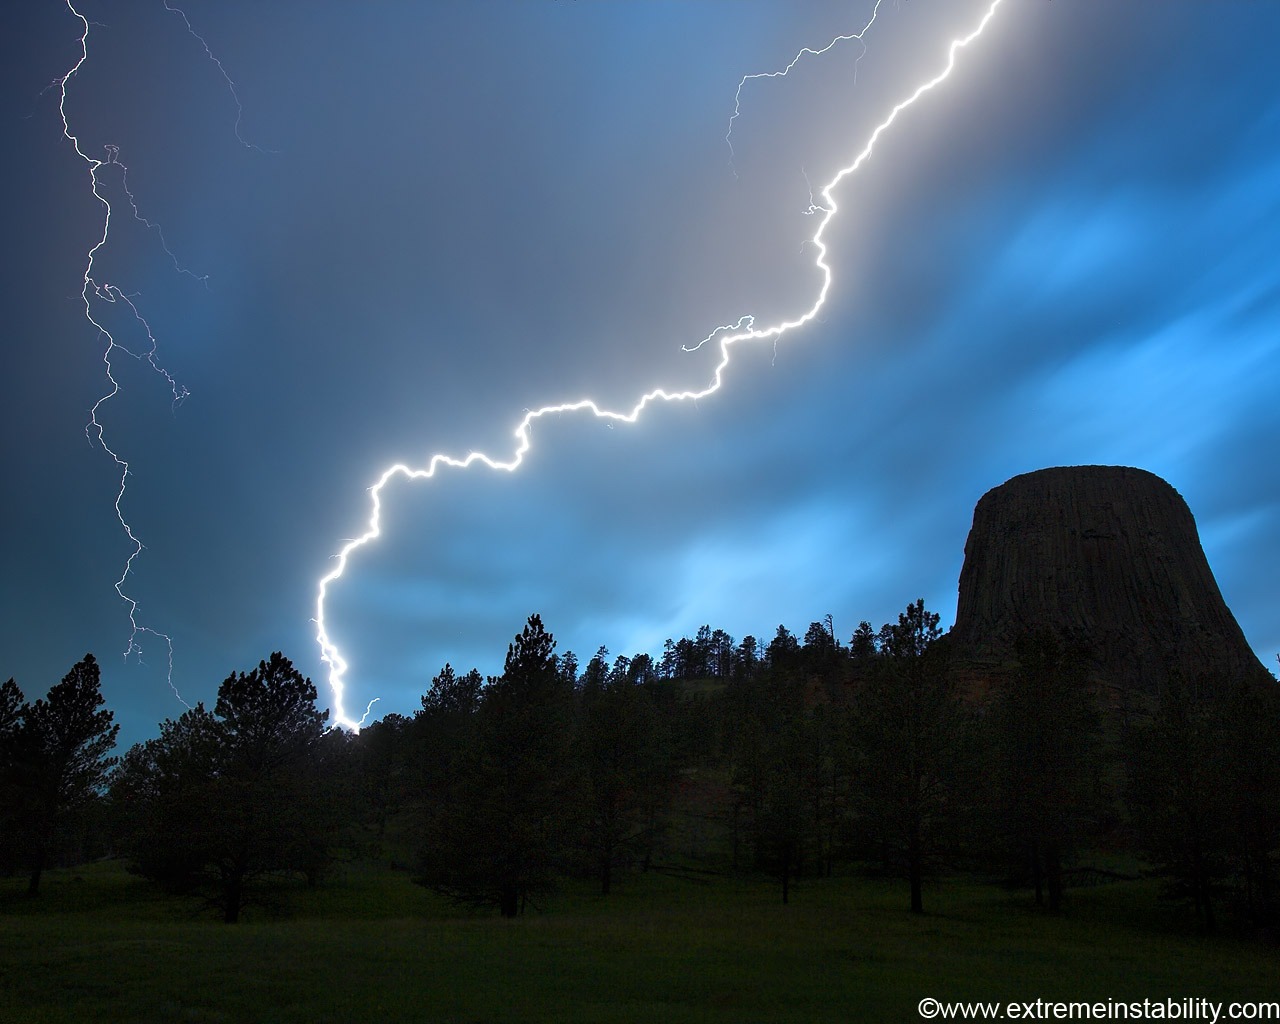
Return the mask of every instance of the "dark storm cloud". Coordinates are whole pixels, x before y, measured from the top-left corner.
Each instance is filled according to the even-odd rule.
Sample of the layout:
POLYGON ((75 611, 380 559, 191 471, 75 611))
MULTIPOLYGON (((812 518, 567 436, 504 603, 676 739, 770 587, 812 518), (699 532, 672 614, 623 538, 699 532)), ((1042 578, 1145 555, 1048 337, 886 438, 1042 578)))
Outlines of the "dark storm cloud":
MULTIPOLYGON (((314 583, 368 515, 368 487, 386 463, 475 448, 506 455, 523 409, 591 394, 621 406, 657 383, 702 387, 717 353, 679 350, 748 311, 765 320, 805 308, 814 294, 808 188, 847 160, 890 104, 941 62, 948 36, 976 19, 980 3, 885 4, 863 59, 852 41, 784 79, 748 82, 735 129, 736 179, 722 138, 740 74, 779 67, 799 49, 862 26, 870 3, 409 5, 191 4, 187 11, 232 73, 245 106, 244 135, 271 153, 241 147, 226 85, 174 15, 144 3, 93 11, 92 57, 70 105, 90 152, 118 143, 143 209, 210 288, 178 275, 135 224, 103 265, 140 296, 170 364, 194 395, 175 415, 157 378, 130 362, 108 424, 134 458, 127 509, 147 544, 132 584, 147 620, 175 635, 177 683, 188 699, 209 699, 221 678, 279 647, 322 682, 313 636, 314 583)), ((601 644, 628 654, 711 623, 741 637, 832 615, 843 637, 864 617, 878 625, 920 594, 949 618, 973 503, 1010 475, 1060 463, 1128 463, 1162 474, 1188 498, 1224 593, 1262 657, 1280 648, 1274 582, 1280 503, 1274 368, 1280 336, 1280 90, 1271 50, 1280 12, 1256 3, 1006 4, 950 82, 905 115, 838 197, 842 211, 828 234, 837 283, 819 321, 778 343, 739 348, 722 393, 689 406, 653 408, 639 427, 610 429, 575 416, 538 421, 533 452, 520 475, 463 473, 387 488, 382 541, 358 553, 330 600, 331 632, 351 660, 353 696, 407 712, 443 662, 497 672, 507 642, 533 610, 584 660, 601 644)), ((32 245, 8 251, 12 344, 5 346, 6 523, 2 675, 41 691, 91 648, 132 739, 176 711, 154 643, 143 667, 111 660, 128 634, 111 588, 126 550, 111 514, 112 472, 81 434, 86 408, 102 390, 100 346, 76 309, 83 253, 101 222, 44 86, 75 60, 75 21, 52 6, 27 15, 24 50, 3 63, 14 126, 9 234, 32 245)))

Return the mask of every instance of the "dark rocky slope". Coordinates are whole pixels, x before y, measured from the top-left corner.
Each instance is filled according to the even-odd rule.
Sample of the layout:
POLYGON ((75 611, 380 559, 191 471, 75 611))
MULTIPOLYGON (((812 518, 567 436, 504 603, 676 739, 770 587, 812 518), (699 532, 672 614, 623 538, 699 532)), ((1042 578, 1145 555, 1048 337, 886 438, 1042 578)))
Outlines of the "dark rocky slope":
POLYGON ((954 665, 974 683, 1011 667, 1016 636, 1030 629, 1047 628, 1064 640, 1082 643, 1096 681, 1108 687, 1137 693, 1156 694, 1173 672, 1187 679, 1271 678, 1250 647, 1222 597, 1202 549, 1193 516, 1184 500, 1167 482, 1144 470, 1122 467, 1086 466, 1046 469, 1015 477, 985 494, 977 504, 960 580, 956 622, 949 639, 954 665))

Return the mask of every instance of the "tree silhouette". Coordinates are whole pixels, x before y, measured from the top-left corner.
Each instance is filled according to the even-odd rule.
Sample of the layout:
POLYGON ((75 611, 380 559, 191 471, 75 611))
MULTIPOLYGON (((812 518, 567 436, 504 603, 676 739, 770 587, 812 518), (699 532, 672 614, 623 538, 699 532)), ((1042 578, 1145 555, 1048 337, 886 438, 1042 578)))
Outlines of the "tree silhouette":
POLYGON ((1043 904, 1046 890, 1049 911, 1061 909, 1064 866, 1100 815, 1100 720, 1084 676, 1080 656, 1062 646, 1052 633, 1036 631, 1017 638, 1016 647, 1019 665, 1013 676, 996 686, 989 704, 988 723, 994 757, 990 791, 997 829, 1013 866, 1031 877, 1037 904, 1043 904))
POLYGON ((1227 871, 1226 858, 1231 814, 1223 794, 1227 775, 1225 760, 1229 738, 1223 731, 1216 690, 1200 679, 1191 684, 1173 674, 1161 695, 1154 717, 1136 728, 1130 738, 1128 803, 1141 848, 1168 880, 1167 894, 1190 897, 1198 924, 1207 932, 1216 928, 1216 895, 1227 871))
POLYGON ((136 870, 181 890, 210 889, 228 924, 238 921, 256 880, 269 872, 296 871, 313 880, 325 858, 332 829, 333 804, 317 783, 319 747, 328 714, 315 709, 316 688, 278 651, 251 672, 231 674, 221 685, 212 715, 201 705, 162 725, 160 737, 130 749, 111 792, 127 823, 127 844, 136 870))
POLYGON ((11 753, 14 741, 23 716, 24 696, 14 679, 10 679, 0 685, 0 756, 11 753))
POLYGON ((911 911, 923 912, 923 879, 939 857, 953 846, 960 823, 961 796, 965 791, 968 731, 966 711, 953 690, 939 645, 938 615, 926 610, 922 599, 910 605, 895 623, 885 624, 880 633, 881 653, 855 700, 852 716, 853 756, 858 769, 853 791, 857 826, 867 847, 887 868, 909 880, 911 911))
POLYGON ((129 857, 131 871, 161 883, 174 892, 189 892, 211 883, 211 873, 221 847, 229 813, 219 781, 222 758, 222 737, 219 722, 199 703, 177 719, 161 722, 159 736, 133 746, 125 753, 112 781, 110 793, 122 851, 129 857))
POLYGON ((1272 927, 1280 920, 1280 906, 1275 887, 1276 857, 1280 850, 1280 690, 1271 680, 1235 680, 1225 694, 1221 711, 1230 740, 1226 752, 1223 792, 1229 815, 1228 848, 1235 870, 1242 905, 1254 925, 1272 927))
POLYGON ((1169 681, 1149 722, 1137 726, 1129 737, 1128 803, 1141 848, 1166 879, 1165 895, 1190 899, 1199 927, 1208 932, 1217 926, 1219 896, 1233 884, 1238 887, 1241 905, 1255 924, 1270 924, 1277 913, 1273 883, 1275 855, 1280 848, 1280 694, 1270 682, 1199 678, 1190 682, 1174 674, 1169 681))
POLYGON ((416 833, 421 861, 427 848, 437 849, 436 838, 446 836, 455 825, 458 801, 468 799, 466 791, 471 783, 477 738, 477 713, 483 697, 484 679, 475 668, 459 676, 449 663, 433 679, 429 690, 422 698, 422 708, 413 718, 408 735, 406 804, 409 808, 408 824, 416 833))
POLYGON ((769 668, 776 673, 785 673, 794 670, 799 662, 800 652, 800 645, 796 638, 784 625, 780 624, 777 628, 775 635, 766 648, 766 658, 769 668))
POLYGON ((733 654, 733 677, 737 679, 749 679, 754 677, 759 670, 761 662, 761 654, 757 640, 754 636, 748 635, 739 643, 733 654))
MULTIPOLYGON (((365 727, 349 739, 345 758, 341 762, 341 770, 347 790, 345 802, 353 816, 363 824, 372 828, 378 849, 385 838, 389 822, 402 808, 409 788, 408 777, 411 721, 398 714, 392 713, 365 727)), ((339 730, 326 734, 326 743, 334 737, 351 735, 339 730)))
POLYGON ((535 613, 509 647, 502 675, 489 681, 475 715, 475 736, 456 763, 451 792, 423 833, 419 857, 419 882, 462 902, 498 907, 504 917, 516 917, 530 895, 550 889, 571 851, 577 847, 579 809, 570 748, 573 693, 554 657, 555 640, 535 613))
POLYGON ((666 730, 655 708, 650 688, 632 682, 632 660, 619 655, 610 671, 600 675, 603 659, 598 655, 585 670, 580 695, 575 755, 584 783, 585 838, 603 895, 610 894, 616 865, 627 854, 651 848, 657 814, 672 780, 666 730))
POLYGON ((789 903, 792 882, 799 874, 808 848, 813 842, 816 823, 814 816, 813 785, 816 779, 813 718, 806 713, 801 685, 795 680, 781 677, 766 681, 757 711, 760 721, 755 831, 756 856, 758 864, 781 882, 782 903, 789 903))
POLYGON ((875 656, 877 652, 877 635, 868 620, 862 620, 852 636, 850 643, 850 654, 854 659, 861 660, 869 659, 875 656))
POLYGON ((20 858, 23 809, 26 803, 26 794, 19 777, 19 737, 25 706, 25 697, 13 678, 0 685, 0 874, 8 874, 14 870, 20 858))
MULTIPOLYGON (((100 793, 115 759, 109 756, 120 727, 113 724, 113 712, 103 709, 99 668, 92 654, 86 654, 44 698, 20 709, 21 722, 15 734, 14 773, 22 807, 18 815, 30 870, 28 893, 35 896, 59 828, 66 816, 100 793)), ((15 685, 5 684, 4 717, 12 719, 12 703, 21 696, 15 685)))

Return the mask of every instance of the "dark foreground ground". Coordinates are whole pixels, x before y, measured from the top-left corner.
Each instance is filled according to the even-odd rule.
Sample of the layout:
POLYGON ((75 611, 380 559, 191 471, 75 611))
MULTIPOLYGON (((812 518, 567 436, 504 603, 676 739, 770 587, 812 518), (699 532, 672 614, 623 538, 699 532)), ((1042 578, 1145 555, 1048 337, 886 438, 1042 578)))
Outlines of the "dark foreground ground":
POLYGON ((424 1022, 733 1022, 918 1021, 917 1004, 926 995, 945 1000, 1205 998, 1224 1001, 1280 999, 1280 948, 1233 937, 1198 938, 1174 911, 1156 906, 1151 884, 1133 881, 1071 891, 1069 913, 1052 919, 1031 909, 1026 895, 953 880, 926 893, 927 915, 908 915, 902 886, 856 878, 804 882, 786 907, 768 882, 635 875, 606 900, 582 890, 565 892, 513 922, 459 911, 389 870, 349 868, 316 892, 281 888, 276 907, 252 910, 246 924, 223 926, 191 902, 163 897, 110 862, 48 876, 45 895, 26 901, 18 879, 0 880, 0 1022, 424 1022))

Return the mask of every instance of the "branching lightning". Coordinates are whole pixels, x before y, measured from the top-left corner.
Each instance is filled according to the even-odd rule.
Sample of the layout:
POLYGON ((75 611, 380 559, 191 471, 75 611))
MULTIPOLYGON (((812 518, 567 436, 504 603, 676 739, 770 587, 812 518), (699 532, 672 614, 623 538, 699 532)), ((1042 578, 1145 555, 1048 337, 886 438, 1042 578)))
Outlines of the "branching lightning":
MULTIPOLYGON (((120 475, 113 505, 118 522, 131 548, 114 589, 126 607, 131 630, 123 657, 142 657, 141 635, 146 634, 164 643, 167 655, 167 683, 179 701, 188 707, 173 682, 173 638, 141 621, 139 600, 126 591, 127 582, 144 546, 126 516, 123 507, 131 470, 129 462, 109 442, 99 413, 123 390, 115 372, 115 360, 122 354, 144 362, 169 385, 174 409, 190 394, 158 360, 158 343, 153 329, 134 301, 136 297, 114 284, 98 278, 95 267, 100 253, 108 243, 114 211, 111 199, 104 192, 103 169, 118 169, 118 187, 123 191, 135 219, 158 237, 161 246, 177 272, 208 285, 207 277, 195 274, 182 265, 168 244, 160 226, 144 216, 128 183, 128 167, 120 161, 119 146, 105 144, 103 158, 92 157, 83 150, 79 136, 72 130, 66 108, 69 85, 87 61, 91 22, 69 0, 65 0, 68 11, 81 22, 80 53, 73 66, 54 84, 59 90, 59 109, 63 134, 88 169, 91 191, 104 210, 100 237, 86 252, 81 294, 85 318, 104 342, 102 357, 107 387, 91 407, 85 433, 91 443, 95 442, 111 458, 120 475), (147 339, 147 349, 136 352, 121 343, 95 314, 95 303, 123 304, 128 309, 147 339)), ((166 10, 182 15, 191 34, 196 37, 227 80, 239 110, 241 103, 225 70, 180 10, 165 1, 166 10)), ((239 131, 240 117, 236 117, 236 136, 247 146, 239 131)))
MULTIPOLYGON (((493 470, 515 472, 532 446, 531 425, 544 417, 585 411, 607 422, 635 423, 648 406, 655 403, 695 401, 719 391, 731 359, 731 347, 745 341, 775 340, 815 319, 824 305, 834 278, 827 258, 826 230, 839 211, 833 192, 870 157, 878 140, 894 123, 901 113, 950 77, 960 53, 983 33, 1004 0, 992 0, 975 29, 950 43, 944 68, 895 105, 869 136, 862 148, 819 191, 820 201, 812 204, 811 213, 822 214, 811 240, 816 253, 814 263, 821 276, 821 286, 812 305, 798 316, 758 329, 752 316, 743 316, 735 325, 718 327, 693 349, 717 338, 721 353, 710 383, 699 390, 670 391, 659 387, 644 393, 628 411, 607 410, 590 398, 550 405, 526 412, 512 433, 517 445, 509 458, 503 459, 473 451, 460 458, 441 453, 433 454, 424 466, 412 467, 399 462, 385 469, 370 489, 371 512, 363 533, 341 546, 332 569, 318 581, 315 622, 322 660, 329 666, 329 681, 333 697, 333 725, 358 730, 367 718, 376 700, 370 701, 359 721, 350 717, 343 708, 346 687, 344 676, 350 666, 329 634, 324 610, 330 586, 343 576, 353 554, 381 536, 382 491, 393 478, 403 477, 410 480, 431 479, 441 467, 465 469, 479 462, 493 470)), ((860 38, 870 26, 880 5, 878 1, 871 20, 860 34, 839 37, 821 51, 802 50, 784 71, 745 77, 739 84, 738 93, 749 78, 785 75, 805 53, 821 54, 844 38, 860 38)), ((738 99, 736 95, 734 117, 738 117, 738 99)))
POLYGON ((736 156, 732 141, 732 137, 734 122, 740 115, 741 96, 742 90, 748 81, 769 78, 784 77, 807 55, 816 57, 826 53, 840 43, 851 40, 857 40, 862 46, 862 51, 854 65, 856 75, 857 66, 866 52, 864 37, 875 22, 882 0, 876 0, 870 19, 859 32, 836 36, 823 49, 817 50, 807 47, 802 48, 783 69, 777 71, 749 74, 741 78, 735 91, 733 112, 730 117, 724 138, 730 153, 729 166, 736 180, 738 175, 735 163, 736 156))

